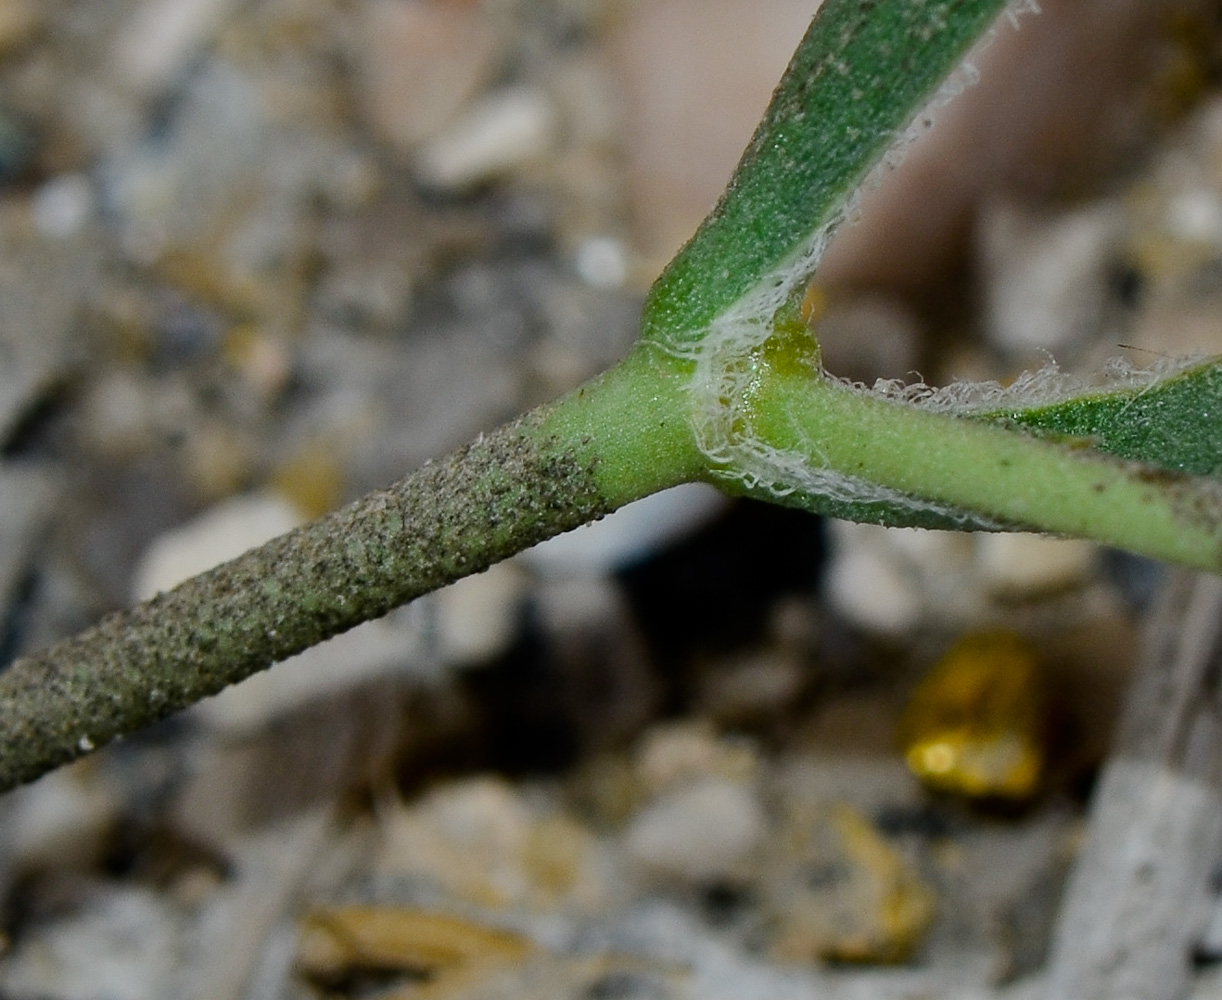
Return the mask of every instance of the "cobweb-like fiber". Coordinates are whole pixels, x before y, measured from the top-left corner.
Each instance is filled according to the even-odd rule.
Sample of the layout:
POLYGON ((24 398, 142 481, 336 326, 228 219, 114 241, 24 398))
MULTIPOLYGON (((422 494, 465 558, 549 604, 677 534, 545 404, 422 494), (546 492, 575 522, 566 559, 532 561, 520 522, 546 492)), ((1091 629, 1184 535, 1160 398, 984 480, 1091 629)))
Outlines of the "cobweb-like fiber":
POLYGON ((700 341, 685 346, 682 353, 695 363, 690 386, 692 421, 698 447, 724 480, 782 501, 797 493, 848 504, 889 504, 914 513, 934 514, 971 527, 989 526, 978 518, 950 506, 897 491, 836 470, 826 460, 820 461, 818 444, 812 440, 805 451, 779 449, 758 438, 753 431, 749 399, 756 366, 755 353, 774 333, 773 318, 800 286, 825 248, 835 227, 835 222, 820 229, 792 265, 778 272, 719 317, 700 341))
MULTIPOLYGON (((911 512, 933 514, 968 527, 991 527, 991 523, 951 506, 913 496, 840 472, 819 457, 819 446, 812 440, 805 452, 774 448, 753 434, 748 398, 755 363, 753 355, 774 334, 773 318, 809 280, 839 225, 859 215, 860 189, 877 186, 884 172, 899 164, 908 146, 933 126, 937 111, 979 79, 979 73, 969 58, 950 76, 919 115, 894 137, 884 158, 809 237, 805 244, 712 323, 705 336, 694 342, 660 345, 663 349, 695 362, 690 387, 694 429, 698 446, 724 479, 780 500, 800 493, 849 504, 890 504, 911 512)), ((947 411, 958 411, 954 393, 882 382, 872 390, 857 385, 854 391, 869 392, 887 399, 947 411)), ((1014 0, 1004 15, 1016 30, 1022 16, 1040 11, 1036 0, 1014 0)), ((992 42, 997 30, 994 26, 974 49, 977 53, 992 42)))
POLYGON ((1100 372, 1088 379, 1062 371, 1053 359, 1041 368, 1025 372, 1006 385, 996 381, 973 381, 955 382, 943 387, 932 387, 921 382, 908 384, 896 379, 878 380, 868 390, 858 384, 854 387, 879 397, 916 406, 927 411, 962 416, 979 416, 984 414, 1026 410, 1052 405, 1088 395, 1100 395, 1114 393, 1141 393, 1205 361, 1203 356, 1194 355, 1186 357, 1165 358, 1148 367, 1139 367, 1119 358, 1110 359, 1100 372))

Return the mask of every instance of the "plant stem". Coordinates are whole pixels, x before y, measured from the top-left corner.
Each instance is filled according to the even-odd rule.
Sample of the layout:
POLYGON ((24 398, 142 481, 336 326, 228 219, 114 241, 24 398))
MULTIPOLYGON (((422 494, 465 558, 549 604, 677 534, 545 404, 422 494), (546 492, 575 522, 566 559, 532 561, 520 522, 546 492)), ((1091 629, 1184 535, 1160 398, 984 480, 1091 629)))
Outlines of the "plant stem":
POLYGON ((112 615, 77 636, 16 662, 0 676, 0 790, 11 788, 165 716, 304 649, 554 535, 597 518, 631 500, 697 476, 702 462, 691 443, 684 408, 683 380, 674 362, 639 347, 620 365, 557 402, 525 416, 404 479, 133 608, 112 615))
MULTIPOLYGON (((764 364, 752 393, 750 434, 772 448, 801 455, 811 465, 979 515, 1015 530, 1032 530, 1082 537, 1200 569, 1222 572, 1222 489, 1218 482, 1120 460, 1088 449, 1076 449, 973 419, 932 412, 882 398, 792 364, 764 364)), ((797 494, 784 502, 825 510, 816 496, 810 504, 797 494)))

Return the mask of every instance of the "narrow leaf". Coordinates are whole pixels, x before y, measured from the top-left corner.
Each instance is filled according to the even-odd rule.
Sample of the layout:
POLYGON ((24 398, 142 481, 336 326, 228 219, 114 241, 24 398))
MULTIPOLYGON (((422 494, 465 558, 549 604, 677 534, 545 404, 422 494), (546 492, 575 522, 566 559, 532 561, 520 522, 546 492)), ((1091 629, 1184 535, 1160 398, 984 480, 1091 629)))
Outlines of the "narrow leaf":
POLYGON ((984 418, 1006 426, 1025 429, 1039 436, 1054 438, 1175 473, 1222 479, 1222 359, 1216 358, 1144 387, 1091 394, 1043 406, 995 411, 983 414, 984 418))
POLYGON ((805 35, 723 197, 703 225, 656 282, 644 307, 644 338, 677 350, 697 340, 713 321, 766 281, 775 283, 778 303, 812 271, 820 244, 824 243, 867 173, 902 136, 907 125, 1006 4, 1006 0, 825 0, 805 35))

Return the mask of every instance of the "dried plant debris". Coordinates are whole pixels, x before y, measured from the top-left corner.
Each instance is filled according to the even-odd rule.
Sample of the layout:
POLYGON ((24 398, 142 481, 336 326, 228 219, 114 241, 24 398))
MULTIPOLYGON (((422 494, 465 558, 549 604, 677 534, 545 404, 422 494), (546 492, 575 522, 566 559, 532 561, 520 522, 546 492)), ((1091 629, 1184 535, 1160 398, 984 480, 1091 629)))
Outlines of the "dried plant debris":
POLYGON ((1022 801, 1036 794, 1044 772, 1048 721, 1046 687, 1037 653, 1016 635, 1005 633, 974 633, 961 637, 921 682, 912 695, 903 722, 903 750, 910 770, 930 787, 975 798, 996 797, 1022 801))

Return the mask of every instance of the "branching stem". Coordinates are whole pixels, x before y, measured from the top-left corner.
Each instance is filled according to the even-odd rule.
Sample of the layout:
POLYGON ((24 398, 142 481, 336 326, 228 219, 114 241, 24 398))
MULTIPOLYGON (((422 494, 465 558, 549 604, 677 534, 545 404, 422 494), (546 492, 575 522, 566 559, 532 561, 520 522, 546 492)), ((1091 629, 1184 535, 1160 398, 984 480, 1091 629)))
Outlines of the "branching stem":
POLYGON ((15 663, 0 676, 0 790, 11 788, 163 717, 306 648, 552 536, 606 514, 627 501, 693 477, 699 465, 683 415, 681 381, 647 349, 638 349, 616 368, 554 404, 527 415, 394 484, 131 609, 111 615, 81 634, 15 663))

